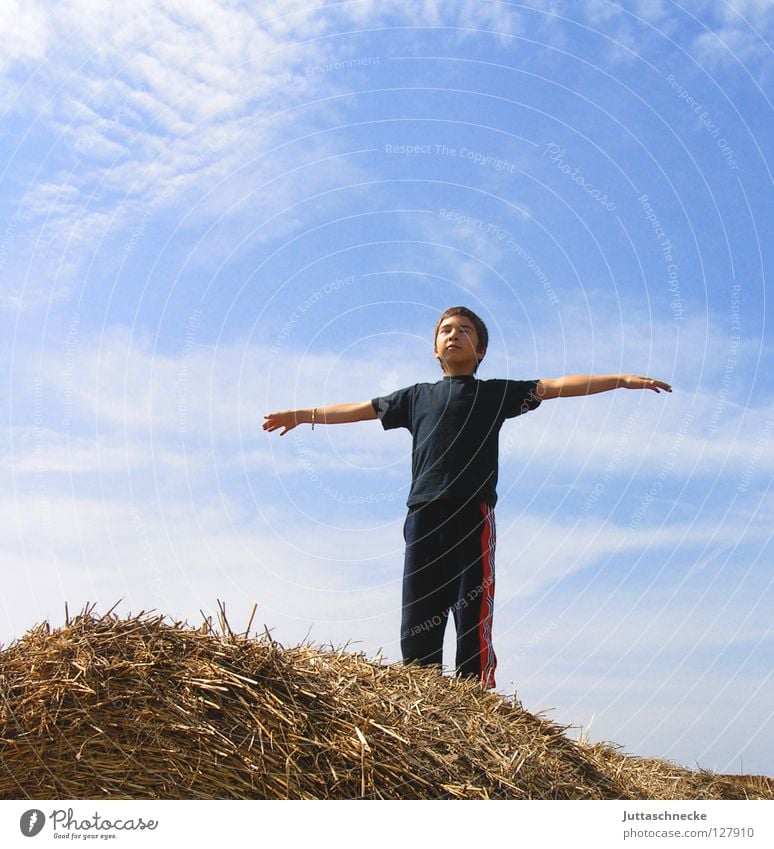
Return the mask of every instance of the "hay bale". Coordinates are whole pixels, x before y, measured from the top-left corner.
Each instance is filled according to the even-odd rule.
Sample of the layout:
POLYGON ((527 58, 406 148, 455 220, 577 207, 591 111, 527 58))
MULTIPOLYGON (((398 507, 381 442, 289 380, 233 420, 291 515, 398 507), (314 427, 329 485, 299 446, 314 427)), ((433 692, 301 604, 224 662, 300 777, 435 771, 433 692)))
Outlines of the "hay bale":
POLYGON ((163 617, 142 614, 124 620, 110 614, 97 618, 90 608, 56 631, 44 623, 0 653, 0 798, 147 799, 329 799, 340 798, 421 799, 453 798, 608 799, 681 798, 774 798, 766 779, 748 786, 658 762, 626 758, 611 747, 582 745, 567 738, 564 729, 479 686, 476 682, 445 677, 433 670, 370 662, 361 655, 306 646, 284 649, 268 637, 257 640, 166 622, 163 617))

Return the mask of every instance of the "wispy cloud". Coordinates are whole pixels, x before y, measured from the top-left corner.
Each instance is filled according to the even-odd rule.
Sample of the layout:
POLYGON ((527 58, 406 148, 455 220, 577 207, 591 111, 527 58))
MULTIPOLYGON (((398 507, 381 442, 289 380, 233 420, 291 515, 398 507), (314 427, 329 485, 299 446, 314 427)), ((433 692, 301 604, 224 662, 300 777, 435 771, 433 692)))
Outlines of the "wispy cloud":
MULTIPOLYGON (((39 269, 68 278, 112 233, 129 232, 149 216, 157 217, 184 200, 210 196, 203 208, 212 216, 233 210, 235 201, 261 207, 256 188, 299 166, 299 152, 276 150, 269 161, 264 155, 288 124, 282 117, 294 105, 325 92, 326 74, 306 75, 302 69, 322 63, 330 54, 330 46, 314 40, 321 30, 300 4, 262 8, 264 18, 213 2, 178 9, 172 4, 147 3, 120 10, 108 5, 101 12, 90 3, 61 3, 40 26, 37 41, 47 43, 45 59, 12 108, 53 141, 37 177, 18 200, 26 226, 17 233, 17 251, 37 260, 39 269), (239 173, 240 192, 224 192, 224 181, 239 173), (47 99, 51 79, 57 79, 57 95, 47 99)), ((272 191, 272 204, 292 203, 298 196, 280 179, 272 191)), ((314 159, 320 152, 320 142, 309 144, 303 155, 314 159)), ((24 163, 24 147, 15 154, 24 163)))
MULTIPOLYGON (((39 59, 38 67, 8 107, 8 114, 51 141, 43 159, 20 146, 11 162, 39 172, 16 200, 27 226, 17 234, 18 255, 36 259, 35 275, 61 278, 60 292, 99 246, 135 229, 150 216, 157 220, 180 204, 194 208, 192 214, 211 221, 224 215, 238 222, 249 212, 250 231, 270 217, 263 231, 293 227, 292 214, 280 222, 276 215, 322 187, 344 182, 356 172, 342 151, 316 132, 336 114, 333 99, 382 56, 363 56, 361 39, 330 39, 344 23, 409 19, 415 24, 507 27, 511 14, 502 4, 466 4, 443 16, 435 3, 378 7, 368 2, 313 9, 303 2, 264 4, 258 16, 251 8, 206 0, 193 5, 145 2, 119 9, 108 3, 70 0, 44 12, 33 5, 24 15, 25 35, 13 60, 6 61, 6 75, 39 59), (303 167, 324 161, 325 168, 303 167)), ((46 287, 28 286, 24 292, 17 287, 4 295, 8 306, 36 305, 46 287)))
MULTIPOLYGON (((27 373, 28 392, 14 396, 14 460, 18 474, 41 468, 80 471, 140 466, 194 471, 204 466, 231 470, 268 469, 301 476, 344 469, 366 475, 368 470, 405 469, 410 441, 385 434, 373 423, 311 433, 303 427, 282 438, 261 432, 263 415, 273 410, 368 399, 418 381, 437 379, 429 341, 416 339, 416 352, 403 344, 396 352, 378 335, 362 341, 357 354, 303 353, 290 346, 278 354, 264 344, 180 342, 179 349, 161 352, 149 338, 116 327, 104 335, 81 334, 65 355, 45 357, 43 370, 27 373), (38 425, 26 424, 38 406, 46 412, 38 425)), ((567 480, 582 479, 582 489, 592 492, 595 482, 672 480, 689 475, 724 479, 747 490, 773 469, 769 453, 758 448, 771 432, 773 416, 764 398, 748 403, 743 389, 730 385, 719 394, 711 368, 705 364, 708 384, 677 384, 673 395, 621 391, 585 398, 547 401, 535 412, 505 424, 501 435, 502 489, 507 492, 512 476, 527 465, 567 480)), ((572 363, 550 362, 538 373, 524 362, 509 362, 495 342, 481 377, 554 377, 565 371, 577 373, 620 370, 622 353, 616 350, 616 334, 598 327, 594 353, 580 338, 564 340, 575 353, 572 363)), ((627 337, 627 365, 649 364, 653 340, 634 330, 627 337)), ((697 326, 694 340, 688 330, 681 336, 679 357, 702 359, 693 349, 705 338, 697 326)), ((655 376, 671 380, 672 375, 655 368, 655 376)), ((507 321, 497 330, 512 338, 507 321)), ((674 355, 661 347, 662 363, 674 355)))
POLYGON ((530 0, 528 6, 547 15, 543 20, 546 36, 552 43, 565 48, 572 47, 562 32, 568 22, 579 22, 604 39, 606 57, 615 62, 629 62, 645 58, 644 47, 673 42, 689 52, 701 63, 711 68, 737 66, 757 77, 770 75, 774 58, 769 42, 774 23, 774 12, 768 0, 692 0, 678 4, 661 0, 642 0, 629 4, 619 4, 602 0, 577 4, 567 0, 530 0))
POLYGON ((22 2, 11 0, 4 8, 4 13, 0 22, 0 37, 6 47, 0 60, 0 73, 4 74, 15 67, 21 65, 31 66, 44 57, 50 36, 49 22, 46 9, 40 4, 22 2))

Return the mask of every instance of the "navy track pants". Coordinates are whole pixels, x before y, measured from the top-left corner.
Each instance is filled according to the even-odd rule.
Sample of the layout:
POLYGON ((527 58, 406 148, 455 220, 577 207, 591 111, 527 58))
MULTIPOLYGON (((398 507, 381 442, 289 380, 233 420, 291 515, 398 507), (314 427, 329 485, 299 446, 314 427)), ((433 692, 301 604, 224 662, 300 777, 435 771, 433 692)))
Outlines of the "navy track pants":
POLYGON ((495 527, 493 508, 483 502, 465 502, 441 500, 410 507, 404 526, 406 546, 403 586, 401 645, 404 663, 424 665, 442 664, 443 638, 449 611, 453 617, 456 629, 456 668, 459 675, 476 676, 487 689, 495 686, 494 674, 496 658, 492 643, 492 620, 493 616, 495 527))

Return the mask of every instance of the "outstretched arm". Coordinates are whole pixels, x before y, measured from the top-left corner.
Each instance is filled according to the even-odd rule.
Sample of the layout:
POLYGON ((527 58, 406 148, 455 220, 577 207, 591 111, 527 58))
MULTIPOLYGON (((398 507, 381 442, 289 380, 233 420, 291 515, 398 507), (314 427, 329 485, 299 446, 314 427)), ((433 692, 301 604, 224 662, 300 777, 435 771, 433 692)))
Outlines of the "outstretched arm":
POLYGON ((546 400, 559 397, 572 397, 595 394, 619 388, 636 389, 647 389, 657 392, 663 391, 672 392, 671 386, 663 381, 636 375, 607 375, 603 376, 583 375, 575 375, 549 379, 542 379, 537 382, 537 396, 542 400, 546 400))
POLYGON ((283 436, 298 425, 303 423, 326 424, 332 424, 347 423, 375 419, 377 415, 370 400, 363 402, 336 404, 324 407, 282 411, 268 414, 264 418, 263 429, 269 432, 282 428, 280 435, 283 436))

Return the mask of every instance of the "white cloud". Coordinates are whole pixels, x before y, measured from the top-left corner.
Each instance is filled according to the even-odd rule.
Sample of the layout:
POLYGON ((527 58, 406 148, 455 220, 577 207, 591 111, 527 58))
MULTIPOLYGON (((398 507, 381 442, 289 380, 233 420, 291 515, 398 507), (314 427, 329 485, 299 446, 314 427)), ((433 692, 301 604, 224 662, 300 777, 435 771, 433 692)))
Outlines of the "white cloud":
MULTIPOLYGON (((656 528, 635 528, 593 517, 570 521, 550 515, 540 516, 530 513, 513 517, 505 500, 498 512, 498 595, 501 601, 538 597, 571 576, 588 570, 590 584, 605 572, 611 562, 625 558, 628 562, 645 564, 652 558, 663 558, 672 552, 683 551, 679 568, 686 577, 671 576, 668 584, 671 588, 679 580, 693 579, 693 587, 714 581, 715 573, 710 568, 703 577, 698 577, 700 570, 683 566, 683 557, 693 563, 690 552, 712 550, 729 539, 741 540, 754 547, 764 546, 772 536, 764 515, 756 515, 752 520, 741 511, 735 511, 718 520, 706 521, 697 516, 683 524, 674 523, 656 528)), ((625 585, 631 575, 617 572, 605 574, 605 588, 625 585)))
POLYGON ((33 616, 61 621, 65 601, 73 611, 92 599, 104 610, 123 597, 122 611, 154 608, 167 615, 196 621, 200 608, 212 611, 217 597, 226 600, 246 615, 255 600, 263 622, 280 630, 277 636, 287 642, 299 642, 312 622, 327 623, 318 636, 335 642, 358 637, 376 643, 387 635, 369 622, 396 614, 400 572, 399 530, 389 525, 344 531, 294 517, 292 526, 275 524, 259 515, 246 524, 235 521, 241 508, 216 496, 209 502, 159 502, 156 497, 138 497, 123 503, 110 497, 19 494, 15 500, 0 502, 0 512, 5 518, 0 546, 7 568, 5 598, 15 598, 14 609, 7 610, 0 636, 6 642, 34 624, 33 616))
MULTIPOLYGON (((348 475, 353 494, 361 492, 369 475, 382 480, 395 499, 402 499, 410 465, 410 437, 405 433, 384 434, 374 421, 342 428, 298 428, 283 438, 262 432, 263 415, 273 410, 364 400, 421 380, 436 379, 427 339, 408 345, 403 333, 397 354, 382 336, 364 337, 354 354, 304 354, 289 346, 276 353, 264 343, 201 344, 194 333, 178 349, 161 352, 151 340, 115 327, 97 336, 76 333, 64 352, 54 349, 44 356, 42 372, 23 373, 24 352, 18 351, 13 410, 14 463, 17 475, 48 472, 83 474, 140 469, 191 474, 270 472, 306 481, 313 473, 335 490, 348 475), (36 426, 29 423, 37 407, 46 414, 36 426), (387 363, 383 373, 374 370, 374 363, 387 363), (426 359, 426 368, 417 370, 417 361, 426 359)), ((500 494, 505 497, 525 472, 540 475, 541 486, 568 485, 577 488, 577 508, 601 481, 605 490, 645 491, 655 481, 705 480, 709 489, 719 485, 753 491, 774 468, 771 457, 763 448, 774 414, 759 397, 755 406, 742 403, 730 389, 725 397, 703 386, 691 386, 684 374, 672 395, 621 390, 580 399, 558 399, 544 403, 537 411, 504 424, 500 440, 501 463, 500 494)), ((554 351, 559 363, 533 375, 531 367, 507 361, 494 343, 483 375, 522 378, 559 375, 563 354, 554 351)), ((577 358, 569 373, 596 371, 600 361, 614 372, 616 334, 598 331, 593 363, 577 358)), ((630 363, 647 363, 649 347, 661 341, 627 335, 630 363)), ((686 363, 700 361, 688 328, 681 338, 686 363)), ((588 346, 567 336, 568 349, 588 352, 588 346)), ((713 383, 712 367, 704 365, 705 379, 713 383)), ((496 329, 510 339, 508 325, 496 329)), ((665 362, 674 357, 665 346, 665 362)), ((673 378, 656 369, 656 377, 673 378)))
POLYGON ((752 27, 764 30, 774 26, 774 7, 769 0, 723 0, 723 2, 715 3, 713 7, 715 12, 727 23, 746 24, 752 27))
MULTIPOLYGON (((57 176, 32 183, 24 196, 23 215, 27 224, 16 233, 17 256, 33 254, 51 276, 73 274, 105 238, 169 207, 173 201, 198 200, 252 160, 254 166, 237 177, 240 184, 236 199, 249 202, 255 212, 262 206, 256 190, 269 179, 280 178, 263 206, 265 212, 297 201, 299 190, 283 183, 282 174, 301 164, 298 152, 275 150, 270 160, 261 157, 281 128, 287 139, 288 121, 271 120, 294 104, 333 89, 335 85, 327 74, 304 75, 304 65, 318 64, 332 55, 330 44, 305 40, 318 29, 301 4, 264 7, 265 20, 215 2, 177 8, 169 4, 147 3, 120 8, 108 3, 103 10, 74 0, 51 9, 45 27, 50 53, 11 110, 29 117, 37 134, 48 132, 54 143, 40 167, 57 176), (294 13, 291 32, 275 16, 294 13)), ((220 209, 212 209, 217 192, 198 214, 227 214, 236 197, 223 196, 220 209)), ((309 140, 302 156, 313 160, 328 152, 322 140, 309 140)), ((23 304, 18 289, 5 295, 8 304, 23 304)), ((320 182, 304 176, 306 190, 320 182)))
POLYGON ((646 41, 659 33, 679 44, 685 42, 699 62, 714 70, 721 65, 728 67, 739 62, 755 75, 772 67, 771 51, 768 44, 774 24, 774 6, 767 0, 687 0, 681 4, 665 3, 660 0, 637 0, 632 6, 599 0, 579 4, 565 0, 531 0, 530 6, 546 13, 545 22, 550 22, 552 31, 547 34, 554 45, 572 49, 573 45, 563 33, 561 26, 565 20, 582 20, 608 40, 607 56, 613 61, 630 61, 642 55, 646 41), (695 35, 697 25, 704 31, 695 35))
MULTIPOLYGON (((492 346, 483 376, 556 377, 566 374, 635 373, 656 377, 675 385, 672 395, 622 390, 584 398, 551 400, 527 416, 505 424, 501 437, 501 454, 506 467, 535 460, 566 468, 569 472, 611 477, 638 474, 655 477, 663 468, 673 475, 716 475, 725 471, 737 482, 753 457, 757 475, 774 469, 769 457, 756 456, 758 443, 771 428, 772 413, 769 399, 760 393, 754 396, 747 381, 757 362, 758 340, 745 340, 733 359, 733 369, 729 370, 729 343, 721 329, 706 321, 686 322, 677 335, 672 327, 617 323, 612 313, 601 313, 593 320, 577 315, 572 302, 562 302, 562 335, 541 326, 534 329, 536 364, 530 365, 522 349, 504 358, 499 347, 492 346)), ((499 318, 499 324, 490 327, 490 336, 501 335, 505 340, 524 339, 507 318, 499 318)))
POLYGON ((717 406, 717 397, 705 391, 686 399, 676 395, 657 398, 649 393, 640 399, 620 389, 614 398, 560 399, 546 403, 538 410, 512 424, 506 423, 501 439, 501 455, 506 466, 537 460, 578 472, 584 471, 605 479, 636 474, 655 478, 662 469, 671 476, 729 474, 738 484, 742 483, 744 469, 752 463, 758 475, 774 470, 771 456, 757 458, 755 447, 767 432, 766 410, 727 403, 719 426, 708 435, 707 426, 717 406))
MULTIPOLYGON (((24 235, 27 250, 53 275, 72 276, 102 241, 178 201, 209 220, 249 208, 253 222, 292 205, 318 187, 349 181, 355 172, 346 158, 330 158, 342 152, 308 130, 323 126, 336 107, 325 104, 325 97, 344 90, 340 65, 350 81, 367 57, 358 55, 359 38, 329 40, 327 36, 355 20, 402 17, 429 22, 459 15, 467 23, 507 27, 509 12, 500 4, 465 4, 451 13, 429 2, 420 11, 405 3, 386 9, 363 3, 317 9, 304 2, 264 4, 259 11, 210 0, 193 4, 143 2, 119 7, 101 0, 69 0, 45 11, 27 13, 19 60, 33 55, 41 59, 37 76, 28 78, 24 91, 11 106, 11 112, 32 122, 37 134, 46 133, 53 143, 42 166, 56 177, 31 185, 24 200, 24 215, 32 220, 24 235), (295 168, 326 158, 326 166, 290 176, 295 168), (311 104, 305 111, 292 111, 299 104, 311 104), (290 142, 295 125, 299 146, 290 142)), ((17 289, 5 295, 8 305, 25 305, 17 289)))
POLYGON ((462 28, 456 36, 461 39, 472 36, 474 32, 466 32, 466 27, 472 30, 485 29, 503 35, 515 34, 522 30, 522 17, 507 4, 498 2, 481 3, 476 0, 461 0, 452 6, 435 0, 392 0, 388 5, 374 0, 362 0, 351 7, 331 9, 331 14, 362 24, 382 19, 389 23, 400 21, 409 22, 415 27, 435 27, 462 28))
MULTIPOLYGON (((628 531, 602 524, 598 535, 586 524, 577 530, 545 521, 546 542, 530 556, 517 554, 513 567, 498 568, 498 609, 495 616, 495 634, 501 660, 499 682, 504 689, 514 685, 530 710, 556 708, 555 721, 587 726, 593 717, 592 739, 613 740, 635 754, 674 758, 690 766, 699 752, 701 767, 728 766, 743 751, 745 763, 771 764, 771 746, 759 747, 771 726, 770 692, 774 681, 766 660, 774 635, 768 614, 773 586, 764 566, 771 542, 771 525, 762 514, 750 529, 745 516, 734 514, 715 525, 700 520, 682 528, 663 528, 653 534, 628 534, 633 547, 615 548, 628 531), (524 571, 528 582, 532 560, 550 564, 556 558, 563 562, 567 573, 527 596, 509 595, 524 571), (727 547, 699 574, 689 567, 703 549, 727 547), (573 570, 588 551, 594 548, 594 555, 583 573, 573 570)), ((514 522, 513 535, 523 526, 529 542, 534 526, 529 517, 520 517, 514 522)))
MULTIPOLYGON (((368 505, 339 506, 327 522, 312 518, 292 503, 259 498, 251 511, 224 490, 207 493, 170 489, 169 471, 121 499, 116 486, 91 496, 79 493, 78 488, 57 490, 38 478, 36 491, 16 490, 16 498, 0 503, 0 512, 6 519, 0 543, 4 557, 25 567, 7 572, 13 586, 28 595, 27 575, 38 589, 34 607, 21 603, 13 618, 17 635, 20 621, 44 603, 57 611, 66 599, 72 605, 92 598, 106 604, 124 596, 133 608, 154 606, 171 615, 193 616, 199 604, 211 604, 214 597, 256 600, 281 623, 323 621, 336 624, 331 633, 379 642, 390 636, 358 622, 394 614, 402 562, 402 508, 395 506, 394 518, 376 522, 368 505)), ((695 522, 661 529, 656 537, 647 530, 636 531, 593 520, 573 523, 527 514, 516 517, 504 509, 498 519, 498 601, 503 613, 498 625, 503 640, 510 641, 507 611, 511 605, 545 604, 545 593, 587 569, 586 590, 594 595, 599 577, 613 557, 643 564, 643 554, 699 550, 718 538, 731 539, 742 527, 747 545, 758 546, 771 535, 767 527, 743 528, 734 516, 721 524, 695 522)), ((697 573, 676 564, 654 602, 657 610, 682 581, 683 613, 690 615, 689 594, 697 599, 703 587, 713 587, 718 573, 710 567, 697 573)), ((651 593, 615 602, 627 617, 614 627, 636 638, 638 617, 652 615, 636 606, 648 602, 651 593)), ((595 644, 607 641, 611 631, 602 618, 587 617, 584 627, 595 644)), ((731 638, 749 640, 744 622, 728 620, 734 634, 713 630, 707 636, 730 644, 731 638)), ((627 573, 608 575, 598 591, 621 593, 627 585, 627 573)), ((561 635, 543 635, 544 651, 561 635)), ((670 624, 673 641, 682 637, 670 624)), ((694 615, 710 610, 694 605, 694 615)), ((595 601, 582 601, 596 610, 595 601)), ((686 618, 686 636, 692 627, 686 618)))
POLYGON ((103 435, 98 439, 75 436, 46 428, 13 428, 14 453, 9 465, 16 477, 51 475, 80 476, 104 476, 114 472, 149 471, 164 469, 168 472, 188 473, 192 474, 208 465, 206 454, 180 451, 161 447, 143 446, 137 442, 122 442, 117 439, 117 434, 103 435))
POLYGON ((6 0, 0 20, 0 39, 5 46, 0 59, 0 74, 6 72, 17 64, 29 66, 43 58, 50 38, 50 28, 47 10, 39 3, 16 0, 6 0))
POLYGON ((699 24, 704 31, 692 37, 689 43, 691 51, 699 62, 711 71, 723 67, 727 69, 738 68, 738 63, 756 77, 772 68, 770 41, 774 28, 774 6, 767 0, 692 0, 683 5, 690 18, 675 12, 667 17, 667 24, 675 28, 675 38, 679 40, 680 36, 677 24, 699 24))
POLYGON ((771 50, 768 44, 756 33, 746 28, 724 27, 700 34, 693 41, 692 50, 698 61, 713 71, 719 67, 739 64, 750 71, 765 63, 771 63, 771 50))
POLYGON ((636 9, 638 15, 649 22, 657 22, 662 20, 667 17, 669 9, 668 5, 662 0, 637 0, 636 9))

